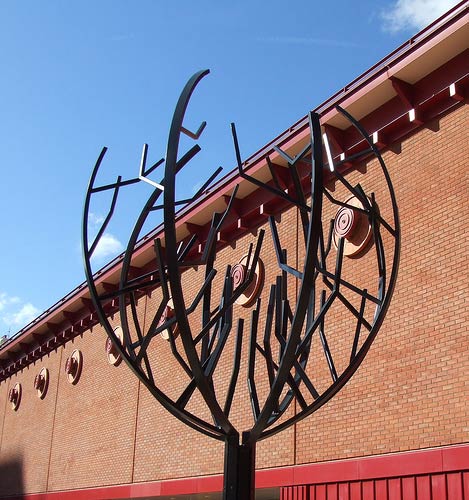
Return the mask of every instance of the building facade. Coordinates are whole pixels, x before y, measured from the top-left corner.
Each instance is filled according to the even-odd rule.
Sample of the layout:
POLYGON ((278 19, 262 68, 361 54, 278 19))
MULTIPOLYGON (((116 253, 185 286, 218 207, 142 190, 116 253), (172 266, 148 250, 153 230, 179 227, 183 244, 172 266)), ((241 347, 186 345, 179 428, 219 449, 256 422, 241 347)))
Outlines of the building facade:
MULTIPOLYGON (((338 104, 359 119, 380 149, 390 173, 398 201, 402 230, 402 243, 399 276, 391 305, 380 332, 362 365, 342 391, 317 412, 288 429, 257 444, 256 481, 259 498, 288 500, 325 499, 469 499, 469 348, 468 257, 469 235, 465 223, 469 216, 468 184, 469 132, 469 17, 467 1, 461 3, 316 109, 338 157, 356 147, 356 137, 334 108, 338 104)), ((105 332, 99 323, 84 283, 0 347, 0 498, 25 498, 37 500, 132 498, 221 498, 224 446, 183 425, 162 408, 124 364, 110 364, 105 332), (72 384, 73 370, 64 371, 68 358, 79 349, 80 378, 72 384)), ((300 213, 270 195, 265 194, 232 172, 198 202, 179 214, 178 225, 184 237, 199 231, 202 239, 211 214, 224 204, 234 185, 239 183, 237 216, 229 230, 220 236, 219 262, 229 264, 238 263, 261 228, 268 228, 268 215, 275 215, 290 259, 302 260, 300 213)), ((267 154, 282 168, 282 160, 271 155, 275 144, 293 156, 307 141, 307 120, 303 118, 245 162, 253 176, 265 177, 267 154)), ((160 339, 152 353, 159 361, 163 388, 176 394, 183 386, 166 340, 160 339)), ((154 316, 160 291, 156 288, 138 296, 137 313, 143 324, 154 316)), ((347 180, 366 184, 377 160, 367 159, 347 164, 347 180)), ((273 281, 278 271, 274 246, 267 240, 262 252, 266 284, 273 281)), ((103 290, 115 288, 121 263, 118 258, 101 271, 96 281, 103 290)), ((134 266, 151 268, 154 257, 151 238, 141 244, 134 266)), ((245 388, 235 397, 234 419, 242 425, 249 415, 245 388)), ((196 293, 201 279, 196 269, 188 269, 183 278, 188 295, 196 293)), ((120 326, 117 306, 111 301, 106 309, 113 326, 120 326)), ((249 321, 250 309, 238 306, 234 314, 249 321)), ((203 412, 203 402, 195 398, 190 405, 203 412)), ((331 186, 339 200, 345 197, 339 186, 331 186)), ((367 272, 367 253, 362 257, 363 273, 367 272)), ((293 283, 288 292, 293 299, 297 292, 293 283)), ((261 298, 268 296, 268 286, 263 286, 261 298)))

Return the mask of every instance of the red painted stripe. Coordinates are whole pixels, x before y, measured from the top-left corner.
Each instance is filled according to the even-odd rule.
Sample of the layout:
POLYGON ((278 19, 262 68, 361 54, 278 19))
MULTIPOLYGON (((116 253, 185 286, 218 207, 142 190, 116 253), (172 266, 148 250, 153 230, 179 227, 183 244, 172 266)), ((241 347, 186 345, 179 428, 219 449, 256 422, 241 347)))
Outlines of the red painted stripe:
POLYGON ((463 487, 462 474, 460 473, 447 474, 447 488, 448 498, 451 500, 464 500, 463 493, 463 487))
POLYGON ((273 469, 268 469, 260 470, 256 472, 256 488, 265 488, 275 486, 286 486, 296 484, 306 484, 312 481, 295 481, 295 474, 294 476, 295 468, 293 467, 285 467, 281 468, 273 469))
POLYGON ((375 490, 374 488, 376 498, 379 499, 388 499, 388 487, 387 480, 377 480, 379 481, 375 481, 375 490))
POLYGON ((350 484, 350 500, 360 500, 362 499, 361 490, 361 483, 357 482, 355 482, 350 484))
POLYGON ((360 460, 359 465, 359 479, 394 477, 414 475, 424 473, 442 472, 442 453, 438 448, 433 450, 427 450, 419 452, 396 454, 379 457, 371 457, 360 460))
POLYGON ((463 484, 464 498, 465 500, 469 499, 469 472, 465 472, 463 475, 463 484))
POLYGON ((402 491, 401 483, 401 479, 399 478, 394 478, 396 479, 392 479, 388 480, 388 492, 389 500, 401 500, 406 497, 404 497, 402 491))
POLYGON ((469 445, 461 445, 463 446, 458 446, 446 448, 441 448, 442 458, 442 471, 450 471, 463 470, 468 468, 469 456, 469 445))
POLYGON ((430 477, 428 476, 422 476, 417 478, 417 498, 420 500, 432 500, 431 494, 430 481, 430 477))
POLYGON ((464 474, 462 476, 463 487, 464 495, 464 499, 467 500, 469 497, 469 472, 464 472, 464 474))
POLYGON ((403 478, 402 481, 402 495, 405 500, 416 500, 416 482, 414 477, 411 477, 407 478, 403 478))
POLYGON ((327 500, 326 491, 326 485, 322 484, 320 485, 316 485, 315 492, 316 496, 316 500, 327 500))
POLYGON ((339 497, 338 495, 339 500, 350 500, 350 487, 349 483, 343 483, 339 484, 339 497))
POLYGON ((360 460, 345 460, 343 461, 322 463, 316 464, 310 464, 294 468, 294 484, 303 484, 311 482, 311 478, 318 477, 325 482, 334 482, 355 480, 360 478, 359 468, 360 460))
POLYGON ((446 485, 446 477, 442 474, 438 474, 440 475, 435 475, 431 477, 432 498, 440 500, 447 500, 446 485))
POLYGON ((326 489, 327 495, 327 500, 338 500, 338 484, 328 484, 326 489))
POLYGON ((366 481, 362 483, 362 499, 365 500, 375 500, 374 491, 374 481, 366 481))

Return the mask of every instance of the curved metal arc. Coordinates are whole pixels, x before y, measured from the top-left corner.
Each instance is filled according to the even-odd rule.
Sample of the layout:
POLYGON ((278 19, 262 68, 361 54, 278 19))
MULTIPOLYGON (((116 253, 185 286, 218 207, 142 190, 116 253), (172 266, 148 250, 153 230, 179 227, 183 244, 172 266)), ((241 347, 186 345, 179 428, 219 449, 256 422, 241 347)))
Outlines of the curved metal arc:
MULTIPOLYGON (((393 261, 391 272, 387 282, 386 289, 381 276, 378 296, 381 300, 381 304, 377 306, 372 327, 364 342, 347 367, 327 390, 307 408, 278 425, 265 430, 258 435, 258 441, 267 438, 285 429, 310 415, 326 403, 345 386, 361 364, 369 350, 384 320, 396 284, 400 253, 400 227, 398 210, 394 190, 384 160, 364 129, 348 112, 337 106, 338 111, 348 118, 369 144, 378 160, 385 177, 392 204, 394 221, 394 233, 390 233, 394 238, 393 261)), ((378 258, 381 262, 381 257, 385 254, 382 240, 379 236, 376 240, 378 258)), ((378 222, 375 218, 374 231, 379 234, 378 222)))
POLYGON ((309 118, 311 146, 313 153, 311 196, 311 214, 307 233, 306 256, 303 269, 303 278, 297 301, 297 306, 293 317, 287 342, 283 356, 269 395, 259 416, 249 435, 249 440, 252 444, 257 440, 270 421, 273 411, 276 407, 281 393, 286 383, 292 367, 296 358, 297 347, 300 340, 304 322, 308 308, 309 298, 314 281, 314 276, 317 258, 322 212, 323 171, 322 142, 319 115, 310 113, 309 118))
POLYGON ((166 409, 177 418, 192 428, 210 437, 220 440, 225 440, 225 435, 220 429, 185 410, 177 408, 172 400, 154 385, 150 384, 144 373, 139 368, 135 366, 128 354, 123 348, 112 327, 103 308, 94 280, 90 259, 88 232, 88 221, 90 210, 91 197, 93 193, 93 188, 100 165, 106 151, 104 147, 94 167, 89 181, 83 209, 82 228, 82 250, 85 275, 91 298, 100 322, 107 334, 113 341, 119 353, 131 370, 147 388, 150 392, 162 405, 166 409))
POLYGON ((175 220, 175 185, 177 169, 179 142, 184 116, 191 96, 195 88, 202 78, 208 74, 210 70, 203 70, 196 73, 189 79, 180 96, 174 112, 169 134, 167 146, 164 187, 164 220, 165 242, 167 254, 167 264, 170 288, 180 335, 187 358, 198 388, 216 422, 226 434, 232 434, 235 430, 218 403, 210 383, 205 374, 195 347, 187 315, 181 282, 179 265, 177 257, 177 242, 175 220))
MULTIPOLYGON (((86 247, 84 244, 82 247, 82 256, 84 264, 86 259, 90 259, 97 245, 99 233, 93 242, 90 249, 88 242, 88 226, 89 206, 91 198, 93 188, 100 166, 105 155, 107 151, 107 147, 103 147, 93 169, 88 183, 87 194, 85 201, 85 205, 87 218, 82 220, 82 235, 86 234, 86 247)), ((111 206, 116 203, 113 196, 113 202, 114 202, 111 206)))

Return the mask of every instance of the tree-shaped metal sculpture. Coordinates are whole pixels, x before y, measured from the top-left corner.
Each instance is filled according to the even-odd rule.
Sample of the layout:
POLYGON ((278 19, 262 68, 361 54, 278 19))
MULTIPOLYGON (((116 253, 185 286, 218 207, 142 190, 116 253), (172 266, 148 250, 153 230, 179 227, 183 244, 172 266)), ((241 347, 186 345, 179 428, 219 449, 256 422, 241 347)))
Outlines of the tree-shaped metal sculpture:
POLYGON ((293 157, 275 145, 270 152, 286 160, 282 180, 269 155, 265 157, 272 179, 264 182, 249 174, 241 159, 234 124, 232 128, 239 177, 282 201, 286 207, 296 207, 299 215, 300 241, 304 244, 302 264, 289 265, 274 215, 268 219, 279 272, 271 282, 266 304, 256 295, 251 308, 249 335, 245 333, 244 318, 233 318, 235 304, 259 278, 265 231, 260 229, 247 249, 245 259, 234 269, 229 265, 219 270, 216 259, 220 246, 217 237, 237 203, 237 186, 226 200, 226 210, 213 213, 208 235, 177 238, 177 209, 203 196, 218 174, 218 169, 190 200, 176 201, 176 182, 178 174, 200 150, 199 144, 180 156, 179 147, 182 132, 197 141, 204 128, 205 121, 194 135, 183 126, 183 119, 192 93, 199 81, 208 74, 207 70, 196 73, 187 83, 178 101, 171 124, 165 157, 150 168, 146 167, 147 148, 145 144, 138 177, 98 186, 96 180, 106 149, 102 151, 93 170, 86 196, 83 218, 83 252, 86 277, 92 299, 101 323, 123 359, 156 399, 171 413, 186 424, 206 435, 225 442, 224 499, 254 499, 255 443, 285 429, 317 410, 340 390, 355 372, 367 353, 382 323, 389 305, 397 275, 400 235, 397 207, 391 182, 381 155, 364 129, 341 107, 336 108, 359 133, 367 146, 357 153, 334 161, 327 135, 322 133, 318 114, 309 113, 309 140, 305 147, 293 157), (119 284, 115 291, 100 291, 91 266, 91 258, 113 215, 120 188, 139 182, 149 182, 152 190, 135 224, 122 260, 119 284), (187 381, 177 397, 169 397, 158 377, 158 366, 149 354, 152 342, 162 342, 160 334, 165 334, 172 353, 187 381), (163 212, 164 238, 154 238, 155 265, 149 271, 135 275, 132 260, 149 214, 159 210, 163 212), (248 335, 246 374, 252 417, 252 425, 239 430, 230 417, 242 362, 243 339, 248 335), (386 196, 380 201, 360 184, 352 185, 343 172, 350 161, 375 157, 373 171, 365 176, 379 177, 386 196), (98 193, 113 191, 111 207, 96 237, 90 242, 88 222, 92 197, 98 193), (158 302, 149 325, 140 322, 136 304, 139 294, 158 288, 158 302), (185 271, 195 267, 201 277, 199 291, 189 299, 184 292, 182 281, 185 271), (118 301, 123 342, 116 335, 106 312, 109 301, 118 301), (345 257, 356 252, 364 253, 368 262, 364 286, 354 267, 360 267, 360 259, 345 257), (334 334, 334 317, 350 316, 354 328, 334 334), (191 400, 197 392, 201 395, 208 411, 201 414, 189 409, 191 400), (159 184, 148 177, 163 162, 164 174, 159 184), (319 364, 325 360, 327 379, 316 380, 319 364), (292 300, 287 291, 287 280, 297 285, 296 297, 292 300), (332 191, 334 184, 346 194, 345 201, 337 200, 332 191), (220 361, 230 342, 232 357, 230 372, 226 356, 220 361), (333 342, 340 342, 340 363, 335 356, 333 342), (354 246, 353 237, 360 225, 360 244, 354 246), (212 286, 220 273, 223 277, 221 286, 212 286), (225 381, 223 390, 219 389, 218 376, 225 381))

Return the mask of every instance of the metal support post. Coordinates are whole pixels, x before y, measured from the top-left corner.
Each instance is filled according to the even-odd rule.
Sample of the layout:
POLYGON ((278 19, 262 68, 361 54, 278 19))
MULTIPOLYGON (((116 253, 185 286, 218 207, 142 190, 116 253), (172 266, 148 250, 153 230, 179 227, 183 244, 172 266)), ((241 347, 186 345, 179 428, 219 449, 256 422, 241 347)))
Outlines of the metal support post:
POLYGON ((243 433, 243 442, 239 444, 239 434, 234 434, 227 437, 225 441, 225 454, 224 475, 223 500, 255 500, 255 444, 248 443, 247 437, 248 433, 243 433))

